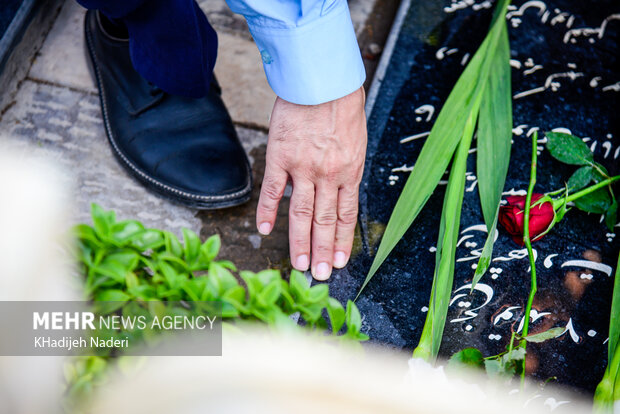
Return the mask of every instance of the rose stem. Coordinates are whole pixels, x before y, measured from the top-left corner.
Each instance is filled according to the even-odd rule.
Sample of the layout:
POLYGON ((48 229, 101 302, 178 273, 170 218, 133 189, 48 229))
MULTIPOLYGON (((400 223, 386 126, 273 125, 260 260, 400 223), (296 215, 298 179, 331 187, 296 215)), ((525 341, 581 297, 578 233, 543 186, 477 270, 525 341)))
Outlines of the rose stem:
MULTIPOLYGON (((568 203, 595 191, 601 188, 611 184, 616 181, 620 180, 620 175, 615 176, 602 181, 594 185, 577 192, 566 197, 566 202, 568 203)), ((554 206, 554 210, 561 206, 564 202, 563 198, 561 198, 553 201, 554 206)))
MULTIPOLYGON (((524 229, 524 241, 527 248, 531 272, 531 284, 530 291, 524 315, 524 323, 521 337, 524 338, 528 335, 530 316, 533 300, 537 290, 536 272, 534 259, 529 230, 529 224, 531 204, 531 200, 536 180, 537 150, 537 132, 534 132, 532 139, 531 171, 525 206, 524 229)), ((521 386, 524 387, 525 371, 525 358, 524 356, 521 375, 521 386)), ((525 351, 527 341, 523 338, 520 344, 525 351)))

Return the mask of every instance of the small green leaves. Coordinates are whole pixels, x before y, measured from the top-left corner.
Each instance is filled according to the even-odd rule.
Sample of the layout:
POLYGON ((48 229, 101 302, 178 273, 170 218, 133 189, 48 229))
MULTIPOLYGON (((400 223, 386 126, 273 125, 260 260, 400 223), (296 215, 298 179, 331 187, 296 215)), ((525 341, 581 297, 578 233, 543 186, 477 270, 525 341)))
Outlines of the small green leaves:
POLYGON ((604 214, 611 205, 612 204, 612 200, 608 190, 605 188, 603 188, 583 196, 579 198, 574 201, 576 207, 580 209, 589 213, 604 214))
POLYGON ((97 204, 93 203, 91 206, 91 213, 93 221, 94 229, 97 234, 100 238, 107 238, 110 232, 112 224, 115 220, 115 215, 113 211, 105 211, 97 204))
POLYGON ((192 231, 188 229, 184 228, 182 230, 184 242, 184 258, 187 263, 191 265, 196 261, 200 253, 201 244, 200 240, 196 234, 192 231))
POLYGON ((148 229, 144 231, 139 233, 134 237, 132 239, 133 245, 140 250, 144 252, 150 249, 155 249, 160 247, 165 244, 164 238, 162 232, 158 230, 152 229, 148 229))
POLYGON ((300 299, 306 296, 306 292, 310 286, 304 275, 300 271, 292 270, 290 278, 290 287, 291 293, 295 299, 300 299))
POLYGON ((605 214, 605 222, 608 229, 613 230, 613 229, 616 224, 618 220, 617 221, 618 202, 616 198, 612 196, 613 198, 612 202, 607 209, 606 213, 605 214))
POLYGON ((454 366, 458 366, 481 367, 483 364, 483 356, 480 350, 473 348, 466 348, 452 355, 448 362, 448 367, 454 366))
POLYGON ((546 341, 552 339, 556 338, 564 333, 565 329, 561 327, 555 327, 543 332, 535 334, 529 335, 523 338, 528 342, 535 343, 541 343, 546 341))
POLYGON ((332 330, 334 334, 338 333, 342 327, 345 322, 346 317, 344 308, 337 300, 332 298, 328 298, 327 310, 330 320, 332 326, 332 330))
POLYGON ((201 254, 203 255, 203 259, 209 262, 215 259, 215 258, 219 252, 221 245, 221 241, 220 236, 216 234, 208 238, 205 242, 201 247, 201 254))
POLYGON ((521 347, 512 348, 512 344, 508 350, 497 355, 490 356, 485 358, 479 350, 475 348, 466 348, 452 355, 448 362, 448 368, 466 367, 475 368, 484 368, 489 378, 496 379, 503 377, 508 378, 520 372, 522 368, 522 361, 525 359, 526 353, 525 349, 521 347))
POLYGON ((346 323, 349 329, 359 332, 361 328, 361 315, 359 311, 353 302, 350 299, 347 303, 345 317, 346 323))
POLYGON ((183 248, 177 237, 172 232, 164 232, 165 246, 167 252, 177 257, 181 258, 183 254, 183 248))
POLYGON ((366 334, 361 333, 361 326, 362 322, 361 315, 357 307, 353 301, 348 300, 346 308, 345 316, 345 320, 347 328, 346 337, 354 340, 363 341, 370 339, 366 334))
POLYGON ((592 153, 585 143, 579 138, 573 135, 557 132, 546 132, 545 134, 548 140, 547 145, 547 149, 554 158, 564 163, 574 165, 590 165, 593 161, 593 157, 592 153))
POLYGON ((505 373, 502 365, 500 361, 495 359, 491 359, 489 360, 484 360, 484 367, 487 374, 491 379, 495 379, 499 377, 505 373))
POLYGON ((325 284, 311 285, 302 272, 292 271, 289 281, 284 280, 278 270, 264 270, 258 273, 243 271, 239 274, 244 284, 230 272, 236 272, 236 266, 230 261, 216 259, 221 247, 220 235, 211 236, 203 244, 195 232, 183 228, 183 243, 171 232, 145 228, 143 224, 134 220, 117 221, 114 212, 103 210, 99 205, 92 205, 94 227, 83 224, 75 226, 73 232, 78 240, 77 258, 86 278, 86 288, 89 298, 98 301, 115 302, 107 305, 102 302, 99 307, 106 312, 116 311, 124 302, 135 300, 145 301, 160 300, 189 301, 218 301, 222 303, 222 318, 257 319, 275 326, 296 325, 288 316, 298 313, 309 328, 316 329, 327 327, 327 316, 336 335, 346 324, 347 329, 344 337, 358 341, 367 340, 367 336, 361 333, 361 316, 356 306, 350 301, 346 311, 338 301, 329 297, 329 287, 325 284))
POLYGON ((587 186, 592 180, 594 176, 594 169, 590 166, 583 166, 574 172, 572 176, 569 179, 567 184, 570 191, 576 191, 581 189, 587 186))
MULTIPOLYGON (((302 272, 294 271, 286 281, 277 270, 264 270, 257 273, 244 271, 234 274, 237 270, 232 261, 216 260, 222 242, 218 235, 211 236, 203 244, 195 232, 183 228, 183 243, 171 232, 145 228, 142 223, 133 220, 117 221, 114 212, 104 210, 94 203, 92 207, 94 225, 79 224, 72 229, 77 240, 76 259, 85 280, 85 293, 88 300, 93 300, 93 312, 100 314, 122 313, 129 307, 154 315, 162 315, 168 311, 162 301, 196 302, 208 307, 212 303, 221 304, 221 317, 227 321, 243 319, 263 322, 277 329, 325 331, 331 321, 332 336, 337 336, 339 341, 356 343, 370 339, 361 330, 361 316, 357 307, 350 300, 345 310, 340 302, 330 297, 328 284, 311 285, 302 272), (300 327, 291 316, 297 314, 304 323, 300 327)), ((67 395, 72 398, 89 394, 105 372, 106 358, 75 359, 75 364, 66 366, 64 371, 67 382, 67 395)), ((158 338, 152 331, 146 331, 142 339, 157 342, 158 338)))
MULTIPOLYGON (((617 222, 617 202, 611 184, 617 177, 611 177, 604 166, 594 161, 592 152, 581 139, 569 134, 554 132, 547 132, 547 148, 553 157, 564 163, 582 166, 573 173, 567 182, 567 189, 573 194, 564 196, 564 201, 574 201, 576 207, 586 212, 605 215, 605 224, 611 231, 617 222), (585 188, 592 182, 599 184, 600 188, 592 187, 585 188), (604 186, 603 181, 607 181, 608 185, 604 186)), ((556 217, 555 223, 560 221, 566 211, 564 206, 563 213, 556 217)))
POLYGON ((130 296, 124 292, 120 290, 111 289, 109 290, 105 290, 101 292, 96 296, 96 300, 101 301, 107 301, 124 302, 130 299, 130 296))

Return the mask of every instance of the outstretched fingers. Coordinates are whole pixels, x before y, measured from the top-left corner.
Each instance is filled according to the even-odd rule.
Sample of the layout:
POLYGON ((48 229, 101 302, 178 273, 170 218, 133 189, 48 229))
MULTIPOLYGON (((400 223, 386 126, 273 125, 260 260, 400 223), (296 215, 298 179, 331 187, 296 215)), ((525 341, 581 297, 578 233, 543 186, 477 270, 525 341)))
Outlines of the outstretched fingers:
POLYGON ((350 258, 353 243, 358 211, 358 198, 359 188, 356 184, 352 186, 344 186, 339 189, 338 194, 338 203, 337 212, 338 216, 335 233, 333 267, 337 268, 343 268, 347 263, 350 258))
POLYGON ((314 200, 315 196, 314 185, 310 180, 293 178, 293 189, 290 202, 289 213, 289 241, 291 262, 294 268, 300 271, 304 271, 308 270, 310 262, 311 240, 312 223, 314 211, 314 200))
POLYGON ((266 169, 262 184, 260 195, 257 208, 256 219, 256 224, 259 232, 264 235, 268 235, 274 227, 280 200, 282 199, 288 178, 287 172, 276 165, 272 165, 268 163, 266 169))

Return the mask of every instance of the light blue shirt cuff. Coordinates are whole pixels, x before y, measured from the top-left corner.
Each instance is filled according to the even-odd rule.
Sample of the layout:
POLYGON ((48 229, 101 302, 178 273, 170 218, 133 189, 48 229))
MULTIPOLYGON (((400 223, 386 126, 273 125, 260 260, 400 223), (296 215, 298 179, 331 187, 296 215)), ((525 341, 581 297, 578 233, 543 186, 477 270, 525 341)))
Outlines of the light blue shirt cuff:
POLYGON ((365 79, 365 71, 355 33, 346 1, 336 0, 331 8, 318 17, 299 25, 274 25, 266 24, 264 16, 246 16, 251 33, 259 49, 267 79, 274 92, 283 99, 293 103, 305 105, 314 105, 334 100, 350 94, 361 87, 365 79))

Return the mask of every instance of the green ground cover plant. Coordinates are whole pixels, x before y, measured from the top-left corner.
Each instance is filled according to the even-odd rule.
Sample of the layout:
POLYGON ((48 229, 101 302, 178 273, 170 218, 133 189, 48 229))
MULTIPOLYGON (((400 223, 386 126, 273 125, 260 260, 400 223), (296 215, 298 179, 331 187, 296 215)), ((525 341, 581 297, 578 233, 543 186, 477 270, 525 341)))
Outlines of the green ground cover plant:
MULTIPOLYGON (((239 321, 255 321, 279 329, 295 329, 334 337, 340 341, 354 344, 369 339, 361 330, 362 319, 359 310, 351 300, 345 307, 330 295, 326 284, 311 286, 303 273, 292 271, 287 281, 278 270, 266 270, 259 272, 239 271, 231 261, 216 259, 221 245, 220 237, 215 235, 202 242, 196 233, 183 228, 183 242, 172 232, 147 228, 137 220, 117 220, 114 211, 106 211, 94 203, 91 208, 93 225, 79 224, 73 230, 76 240, 75 253, 80 275, 84 278, 84 299, 92 302, 94 310, 103 301, 115 303, 116 309, 105 309, 105 313, 119 311, 123 304, 142 304, 147 310, 149 304, 164 301, 191 301, 198 302, 219 301, 222 305, 222 320, 229 324, 239 321), (290 317, 299 314, 301 325, 290 317)), ((74 357, 66 366, 65 373, 69 406, 89 395, 98 384, 105 382, 107 367, 111 360, 109 356, 74 357)))

